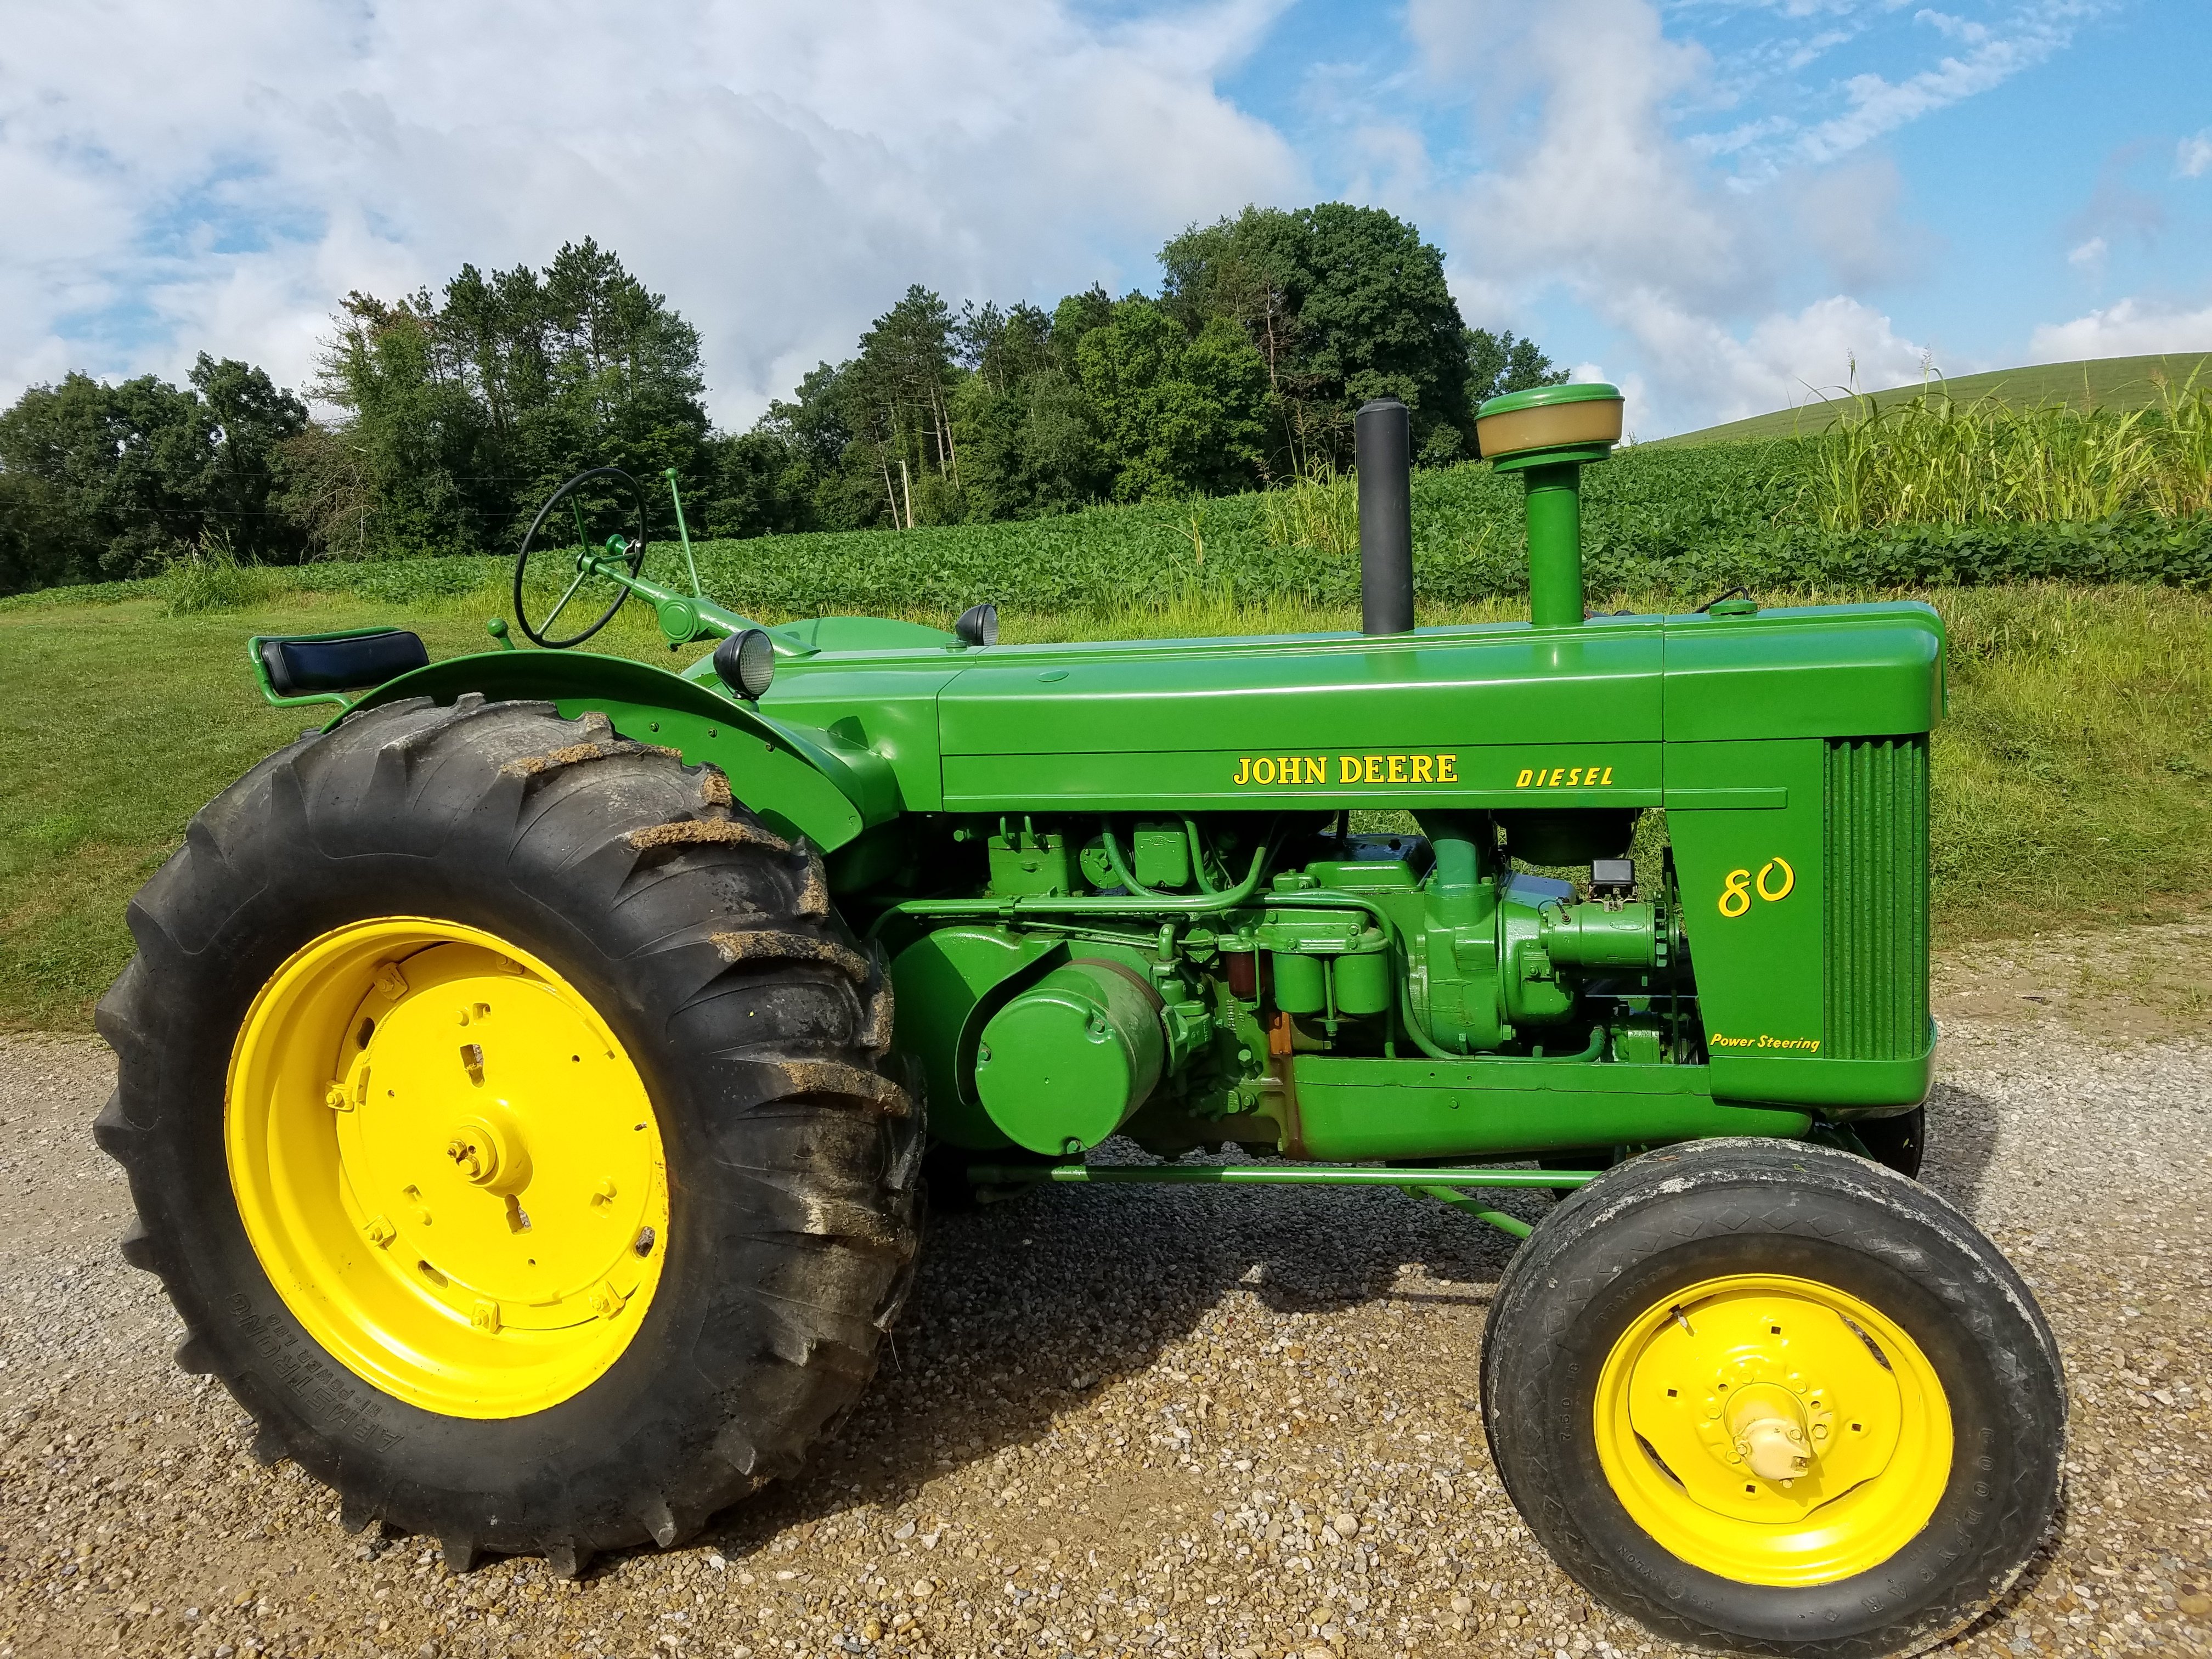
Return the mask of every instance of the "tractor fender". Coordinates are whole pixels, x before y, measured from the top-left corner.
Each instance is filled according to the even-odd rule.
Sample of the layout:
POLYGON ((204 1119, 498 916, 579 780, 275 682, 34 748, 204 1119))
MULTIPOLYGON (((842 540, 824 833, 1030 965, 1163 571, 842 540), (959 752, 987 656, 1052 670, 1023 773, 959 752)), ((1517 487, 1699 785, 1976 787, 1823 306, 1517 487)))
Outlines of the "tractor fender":
POLYGON ((686 764, 712 763, 726 775, 737 798, 779 833, 805 836, 826 854, 902 811, 890 763, 872 751, 821 728, 775 720, 720 690, 629 659, 574 651, 501 650, 441 660, 394 678, 359 699, 347 713, 423 696, 446 705, 472 691, 490 701, 550 701, 566 719, 595 710, 605 714, 620 736, 677 750, 686 764))

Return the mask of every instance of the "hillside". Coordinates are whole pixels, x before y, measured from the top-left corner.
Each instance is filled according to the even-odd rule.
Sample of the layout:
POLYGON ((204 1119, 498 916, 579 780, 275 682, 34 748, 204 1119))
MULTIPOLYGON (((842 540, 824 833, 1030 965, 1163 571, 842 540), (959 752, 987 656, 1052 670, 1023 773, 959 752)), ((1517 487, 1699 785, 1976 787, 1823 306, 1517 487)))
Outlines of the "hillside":
MULTIPOLYGON (((1990 397, 2014 408, 2060 402, 2074 408, 2105 407, 2124 411, 2157 402, 2160 378, 2179 386, 2198 371, 2212 380, 2212 354, 2183 354, 2110 358, 2019 367, 1931 382, 1960 403, 1990 397)), ((1657 440, 1658 445, 1679 447, 1817 435, 1853 404, 1833 388, 1824 388, 1827 400, 1809 394, 1804 404, 1657 440)), ((1882 408, 1918 396, 1924 386, 1918 381, 1869 394, 1875 404, 1882 408)))

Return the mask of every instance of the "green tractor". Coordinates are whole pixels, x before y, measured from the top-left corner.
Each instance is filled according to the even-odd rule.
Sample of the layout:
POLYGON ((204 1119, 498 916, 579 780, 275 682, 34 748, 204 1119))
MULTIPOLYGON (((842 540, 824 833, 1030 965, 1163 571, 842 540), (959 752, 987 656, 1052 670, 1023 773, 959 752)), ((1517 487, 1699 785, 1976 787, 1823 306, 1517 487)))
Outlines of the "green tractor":
POLYGON ((1739 593, 1686 615, 1584 614, 1577 487, 1620 437, 1620 393, 1575 384, 1494 399, 1480 415, 1484 453, 1526 483, 1533 622, 1415 629, 1405 408, 1382 399, 1357 418, 1364 629, 1358 634, 1012 647, 981 605, 951 629, 854 617, 765 627, 647 574, 645 490, 607 468, 570 480, 538 516, 516 564, 516 642, 436 663, 403 630, 251 641, 251 666, 270 701, 339 708, 212 801, 129 909, 138 951, 100 1009, 121 1074, 97 1137, 127 1170, 138 1216, 124 1254, 160 1276, 188 1329, 179 1363, 221 1379, 258 1425, 262 1456, 289 1456, 339 1492, 344 1520, 436 1535, 457 1571, 486 1552, 538 1553, 574 1574, 599 1551, 682 1542, 726 1505, 799 1467, 863 1391, 915 1268, 925 1166, 939 1204, 1043 1182, 1391 1185, 1526 1237, 1494 1297, 1478 1384, 1492 1457, 1528 1525, 1589 1593, 1673 1640, 1769 1654, 1864 1656, 1925 1647, 2001 1599, 2054 1522, 2067 1417, 2057 1352, 2027 1287, 1968 1220, 1914 1182, 1936 1042, 1928 997, 1928 732, 1944 706, 1942 626, 1917 603, 1766 610, 1739 593), (631 597, 652 605, 670 647, 720 640, 682 673, 574 649, 631 597), (1519 1188, 1562 1194, 1533 1231, 1487 1195, 1519 1188), (1120 1135, 1159 1161, 1087 1161, 1120 1135))

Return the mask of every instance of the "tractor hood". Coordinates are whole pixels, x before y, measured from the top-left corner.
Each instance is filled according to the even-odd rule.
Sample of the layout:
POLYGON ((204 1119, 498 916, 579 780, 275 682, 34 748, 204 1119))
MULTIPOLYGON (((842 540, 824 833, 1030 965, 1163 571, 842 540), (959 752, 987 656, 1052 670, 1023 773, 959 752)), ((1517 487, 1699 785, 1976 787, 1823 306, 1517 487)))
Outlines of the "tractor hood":
POLYGON ((1665 805, 1662 744, 1925 732, 1941 709, 1942 629, 1929 606, 1898 603, 1710 615, 1596 618, 1570 630, 1515 623, 1431 629, 1386 636, 1341 634, 1262 638, 823 652, 784 661, 759 710, 770 720, 823 728, 890 761, 908 811, 1278 809, 1286 803, 1404 808, 1528 805, 1539 788, 1556 806, 1665 805))

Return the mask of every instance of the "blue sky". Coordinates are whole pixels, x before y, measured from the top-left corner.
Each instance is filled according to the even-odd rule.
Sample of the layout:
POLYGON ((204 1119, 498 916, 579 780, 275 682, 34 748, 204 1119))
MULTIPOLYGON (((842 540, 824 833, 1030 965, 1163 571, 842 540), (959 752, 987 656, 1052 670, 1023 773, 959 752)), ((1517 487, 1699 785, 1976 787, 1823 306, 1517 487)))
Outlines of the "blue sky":
POLYGON ((1531 334, 1561 362, 1628 388, 1632 426, 1647 437, 1797 401, 1850 372, 1869 386, 2032 361, 2212 347, 2212 7, 2201 0, 1956 0, 1946 9, 1870 0, 1411 0, 1399 7, 1267 0, 1197 4, 817 0, 802 6, 686 0, 450 9, 429 0, 232 0, 211 12, 153 0, 16 0, 0 52, 0 397, 68 370, 179 376, 199 349, 250 358, 304 386, 331 309, 351 288, 392 295, 477 264, 543 263, 563 240, 596 234, 702 326, 716 416, 740 426, 918 280, 952 298, 1051 299, 1091 283, 1152 286, 1164 237, 1254 201, 1291 206, 1337 196, 1402 213, 1441 248, 1468 320, 1531 334))

